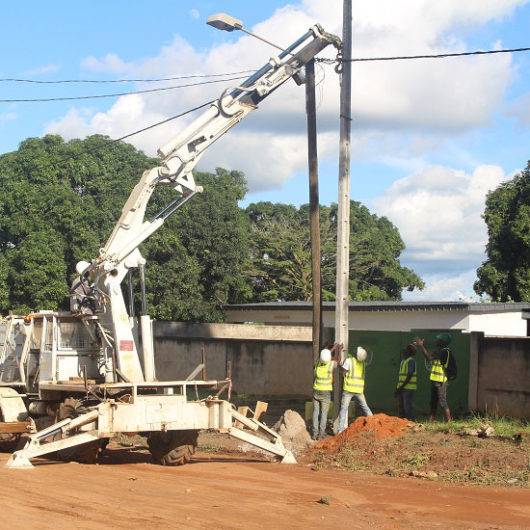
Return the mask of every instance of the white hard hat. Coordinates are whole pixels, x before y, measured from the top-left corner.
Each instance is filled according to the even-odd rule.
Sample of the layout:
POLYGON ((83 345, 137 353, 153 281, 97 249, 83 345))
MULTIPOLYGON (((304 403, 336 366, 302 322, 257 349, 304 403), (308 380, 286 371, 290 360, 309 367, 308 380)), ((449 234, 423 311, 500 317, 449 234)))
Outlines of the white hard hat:
POLYGON ((366 360, 367 356, 367 351, 362 347, 358 346, 357 349, 356 353, 356 357, 358 361, 363 362, 366 360))
POLYGON ((80 276, 90 265, 91 264, 85 261, 79 261, 76 265, 76 271, 80 276))
POLYGON ((323 349, 320 353, 320 361, 324 363, 329 363, 331 360, 331 351, 328 349, 323 349))

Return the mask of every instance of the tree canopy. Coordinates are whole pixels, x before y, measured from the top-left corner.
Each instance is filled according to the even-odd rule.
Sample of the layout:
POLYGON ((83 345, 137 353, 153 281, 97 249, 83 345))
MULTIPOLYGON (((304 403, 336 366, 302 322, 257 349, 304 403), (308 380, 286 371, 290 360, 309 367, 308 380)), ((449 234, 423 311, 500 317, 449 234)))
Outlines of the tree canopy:
MULTIPOLYGON (((0 312, 9 309, 22 313, 37 309, 67 309, 70 283, 75 275, 74 266, 80 260, 89 260, 98 255, 98 250, 107 240, 128 196, 144 170, 158 165, 159 160, 148 157, 128 144, 116 143, 101 135, 65 143, 60 136, 47 136, 40 139, 33 138, 22 142, 18 150, 0 157, 0 312)), ((218 170, 216 174, 195 174, 197 181, 205 186, 205 192, 176 212, 140 249, 150 262, 146 271, 151 314, 156 318, 170 318, 188 320, 216 320, 220 318, 222 305, 230 299, 240 300, 244 291, 243 266, 247 252, 248 220, 236 202, 244 197, 246 186, 241 173, 218 170)), ((148 214, 158 210, 176 196, 170 188, 155 191, 149 206, 148 214)))
MULTIPOLYGON (((289 205, 260 202, 249 206, 246 210, 252 222, 252 251, 253 301, 289 300, 310 300, 312 296, 311 251, 309 232, 309 205, 304 205, 299 208, 289 205)), ((400 300, 402 289, 424 288, 423 281, 414 272, 400 264, 399 257, 405 247, 397 229, 388 219, 371 214, 366 207, 355 201, 350 202, 350 278, 349 291, 351 300, 400 300)), ((337 205, 333 204, 329 207, 320 205, 322 296, 324 300, 335 300, 336 264, 337 205)))
MULTIPOLYGON (((58 135, 24 140, 17 151, 0 156, 0 312, 26 313, 38 309, 67 309, 69 289, 77 262, 94 258, 109 236, 128 196, 144 170, 159 165, 159 160, 147 156, 130 145, 116 142, 100 135, 66 142, 58 135)), ((190 321, 222 321, 224 304, 252 301, 288 300, 309 300, 311 296, 311 271, 308 205, 299 207, 263 202, 251 205, 245 210, 238 205, 248 191, 242 173, 218 168, 215 173, 195 173, 195 179, 205 190, 169 218, 139 249, 147 259, 146 278, 149 313, 155 318, 190 321)), ((423 282, 413 271, 401 266, 398 258, 405 247, 398 231, 385 217, 379 218, 359 203, 351 202, 350 297, 354 300, 381 300, 400 299, 402 289, 423 288, 423 282)), ((323 295, 326 300, 334 299, 337 207, 321 206, 323 295)), ((169 203, 176 195, 170 187, 159 187, 154 192, 147 211, 148 217, 169 203)))
POLYGON ((511 180, 503 183, 487 195, 484 218, 488 228, 488 242, 486 248, 487 259, 477 271, 478 280, 474 283, 474 289, 477 294, 487 293, 494 301, 530 301, 530 161, 525 170, 511 180))

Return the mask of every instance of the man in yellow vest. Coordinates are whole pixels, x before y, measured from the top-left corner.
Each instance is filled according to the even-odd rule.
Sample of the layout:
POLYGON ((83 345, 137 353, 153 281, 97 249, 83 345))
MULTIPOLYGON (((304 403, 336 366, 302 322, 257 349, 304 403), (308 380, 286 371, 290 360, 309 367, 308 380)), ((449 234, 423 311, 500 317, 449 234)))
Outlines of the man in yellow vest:
POLYGON ((451 353, 448 347, 452 339, 451 334, 444 332, 436 335, 436 351, 432 353, 428 352, 424 345, 424 339, 416 337, 414 341, 421 349, 425 358, 432 363, 431 371, 430 375, 431 387, 430 407, 431 411, 430 421, 433 422, 436 414, 437 404, 439 403, 444 412, 445 420, 451 422, 451 415, 447 400, 447 390, 448 386, 447 369, 451 353))
POLYGON ((354 397, 365 416, 373 416, 372 412, 367 404, 364 394, 365 374, 365 361, 367 357, 367 353, 365 349, 359 346, 357 347, 355 355, 349 355, 342 365, 344 379, 343 382, 343 390, 339 415, 338 432, 342 432, 347 427, 348 419, 348 410, 350 402, 354 397))
POLYGON ((414 358, 417 352, 417 347, 413 344, 408 343, 403 350, 404 357, 400 364, 397 387, 394 395, 398 397, 399 401, 399 417, 406 418, 411 421, 415 421, 413 402, 414 393, 417 388, 417 382, 416 363, 414 358))
MULTIPOLYGON (((333 344, 322 350, 314 366, 313 391, 312 401, 313 403, 312 429, 312 440, 324 439, 333 385, 333 375, 336 364, 332 358, 332 354, 338 344, 333 344)), ((339 352, 343 346, 339 345, 339 352)))

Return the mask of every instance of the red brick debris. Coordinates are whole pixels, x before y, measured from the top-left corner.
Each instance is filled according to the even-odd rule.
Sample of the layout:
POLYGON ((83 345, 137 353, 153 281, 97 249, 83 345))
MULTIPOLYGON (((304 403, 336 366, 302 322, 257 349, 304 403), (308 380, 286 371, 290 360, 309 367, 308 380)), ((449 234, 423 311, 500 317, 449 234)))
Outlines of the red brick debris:
POLYGON ((412 426, 409 420, 386 415, 381 413, 370 417, 359 417, 342 432, 332 437, 314 444, 312 449, 322 449, 331 452, 335 452, 342 446, 350 443, 354 443, 356 437, 363 433, 371 433, 376 440, 399 437, 405 432, 411 429, 412 426))

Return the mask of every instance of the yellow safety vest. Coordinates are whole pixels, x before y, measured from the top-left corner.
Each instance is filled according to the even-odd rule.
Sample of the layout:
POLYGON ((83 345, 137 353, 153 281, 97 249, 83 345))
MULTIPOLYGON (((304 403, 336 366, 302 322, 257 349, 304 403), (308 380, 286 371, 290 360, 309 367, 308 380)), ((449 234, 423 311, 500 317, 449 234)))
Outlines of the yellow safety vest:
POLYGON ((443 383, 447 381, 446 371, 448 366, 449 361, 449 357, 451 354, 449 349, 444 348, 448 353, 446 362, 443 366, 440 359, 434 359, 431 370, 430 380, 434 382, 439 382, 443 383))
POLYGON ((351 393, 360 394, 364 392, 364 388, 365 366, 364 362, 360 362, 354 357, 350 356, 350 365, 349 369, 345 375, 344 379, 343 390, 351 393))
MULTIPOLYGON (((399 372, 398 382, 397 387, 401 387, 407 378, 409 367, 408 365, 410 361, 414 361, 413 357, 409 357, 401 361, 399 372)), ((417 390, 417 379, 416 366, 415 366, 413 374, 407 383, 403 388, 409 390, 417 390)))
POLYGON ((328 363, 323 363, 318 360, 314 370, 314 382, 313 389, 320 391, 331 391, 333 387, 333 370, 335 366, 335 361, 331 361, 328 363))

